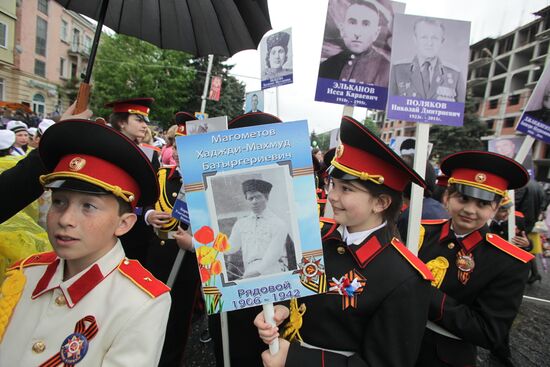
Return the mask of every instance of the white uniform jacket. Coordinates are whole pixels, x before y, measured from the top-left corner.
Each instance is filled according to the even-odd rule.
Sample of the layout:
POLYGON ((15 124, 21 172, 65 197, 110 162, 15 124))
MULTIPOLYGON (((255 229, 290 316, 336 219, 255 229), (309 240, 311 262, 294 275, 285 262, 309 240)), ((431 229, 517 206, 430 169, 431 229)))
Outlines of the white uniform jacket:
POLYGON ((79 367, 124 367, 152 367, 158 364, 162 348, 171 301, 168 287, 156 279, 136 261, 126 259, 119 240, 113 249, 89 267, 67 281, 63 281, 64 261, 51 252, 36 255, 26 261, 23 269, 26 279, 24 291, 14 310, 0 345, 0 366, 22 367, 63 366, 63 362, 55 363, 62 350, 65 358, 81 360, 75 365, 79 367), (87 338, 87 350, 81 337, 77 335, 67 338, 77 330, 87 338))

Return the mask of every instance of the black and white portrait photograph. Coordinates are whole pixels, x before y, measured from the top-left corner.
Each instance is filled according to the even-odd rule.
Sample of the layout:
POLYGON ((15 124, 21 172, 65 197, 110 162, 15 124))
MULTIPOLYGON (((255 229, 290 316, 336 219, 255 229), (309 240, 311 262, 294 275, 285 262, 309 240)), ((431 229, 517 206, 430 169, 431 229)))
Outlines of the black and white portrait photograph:
POLYGON ((210 132, 227 130, 228 126, 227 116, 219 116, 221 117, 208 118, 200 120, 195 120, 186 122, 187 134, 192 135, 202 134, 210 132))
POLYGON ((533 91, 525 109, 525 114, 541 122, 548 124, 550 124, 550 68, 546 68, 543 72, 538 82, 533 91))
POLYGON ((233 281, 254 278, 261 276, 283 273, 297 269, 297 259, 300 259, 300 249, 297 219, 293 204, 292 184, 288 165, 271 165, 220 173, 207 178, 207 195, 209 202, 209 211, 214 217, 211 223, 217 223, 218 231, 228 235, 230 249, 224 253, 223 266, 227 281, 233 281))
POLYGON ((461 21, 408 15, 396 14, 393 37, 392 64, 389 92, 391 96, 411 97, 421 99, 454 102, 465 102, 467 63, 469 52, 469 23, 461 21))
POLYGON ((318 77, 321 78, 368 84, 387 87, 390 67, 391 41, 391 33, 394 14, 390 0, 329 0, 321 58, 318 77))
POLYGON ((260 43, 260 50, 262 82, 262 89, 292 83, 293 66, 292 65, 292 32, 290 28, 274 33, 270 34, 264 37, 260 43))

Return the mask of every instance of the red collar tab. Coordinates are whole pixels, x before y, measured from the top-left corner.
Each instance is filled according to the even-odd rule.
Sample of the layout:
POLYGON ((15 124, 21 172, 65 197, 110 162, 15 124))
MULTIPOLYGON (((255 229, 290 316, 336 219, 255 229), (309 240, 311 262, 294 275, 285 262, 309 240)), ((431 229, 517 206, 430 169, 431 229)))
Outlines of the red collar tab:
POLYGON ((435 279, 433 275, 429 269, 424 262, 423 262, 416 256, 400 241, 396 238, 393 238, 391 243, 396 250, 418 271, 425 280, 432 281, 435 279))
POLYGON ((52 278, 55 273, 60 261, 61 260, 57 259, 56 260, 52 262, 47 266, 46 270, 43 275, 38 282, 32 294, 33 299, 40 295, 46 288, 50 282, 52 278))
MULTIPOLYGON (((450 234, 450 221, 446 220, 442 227, 439 240, 440 240, 440 242, 446 239, 450 234)), ((423 220, 421 224, 425 224, 423 220)), ((427 222, 426 224, 428 224, 427 222)))
POLYGON ((85 154, 70 154, 61 158, 51 175, 51 180, 67 178, 74 178, 94 184, 118 196, 114 191, 117 189, 111 190, 100 184, 105 184, 131 193, 134 197, 130 204, 134 209, 141 194, 139 186, 132 176, 123 169, 116 165, 101 158, 85 154))
MULTIPOLYGON (((340 233, 335 230, 338 228, 338 224, 332 218, 320 217, 320 222, 321 234, 322 240, 325 240, 329 238, 334 233, 340 233)), ((337 238, 340 239, 340 237, 337 238)))
POLYGON ((463 247, 464 247, 467 252, 471 252, 475 246, 476 247, 480 242, 482 242, 483 238, 482 234, 478 231, 474 231, 463 238, 461 242, 463 247))
POLYGON ((491 233, 487 233, 486 236, 487 241, 504 252, 517 259, 525 263, 526 263, 534 259, 533 255, 517 247, 495 234, 491 233))
POLYGON ((376 235, 373 235, 361 244, 359 245, 352 245, 348 246, 348 248, 355 258, 357 262, 361 268, 365 268, 368 263, 382 250, 382 246, 376 235))
POLYGON ((69 295, 74 306, 76 304, 102 281, 104 277, 98 265, 94 264, 91 268, 70 286, 67 289, 69 295))

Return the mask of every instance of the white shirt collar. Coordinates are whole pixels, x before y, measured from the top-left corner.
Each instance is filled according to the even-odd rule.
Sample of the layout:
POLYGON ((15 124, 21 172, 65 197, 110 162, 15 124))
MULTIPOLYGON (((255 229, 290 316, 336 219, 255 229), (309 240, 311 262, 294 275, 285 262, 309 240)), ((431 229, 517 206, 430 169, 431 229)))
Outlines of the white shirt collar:
POLYGON ((348 232, 347 227, 343 226, 342 237, 347 245, 357 245, 361 244, 364 240, 374 232, 386 226, 387 222, 385 220, 382 224, 374 228, 363 231, 351 233, 348 232))

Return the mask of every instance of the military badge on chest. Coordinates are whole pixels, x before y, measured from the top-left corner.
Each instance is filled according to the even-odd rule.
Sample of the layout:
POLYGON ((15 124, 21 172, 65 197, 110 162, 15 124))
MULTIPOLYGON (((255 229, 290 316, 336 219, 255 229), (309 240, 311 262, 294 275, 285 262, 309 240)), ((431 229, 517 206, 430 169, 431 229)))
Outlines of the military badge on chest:
POLYGON ((355 270, 352 270, 337 279, 333 277, 329 284, 330 288, 329 289, 328 294, 340 295, 342 298, 342 309, 344 310, 350 307, 357 308, 357 296, 362 293, 366 284, 366 278, 360 273, 355 270))
POLYGON ((45 362, 40 365, 40 367, 46 367, 62 365, 66 367, 73 366, 82 360, 87 353, 90 341, 90 340, 94 338, 98 331, 97 323, 95 317, 90 315, 83 318, 76 323, 74 332, 65 338, 61 346, 60 351, 45 362))

